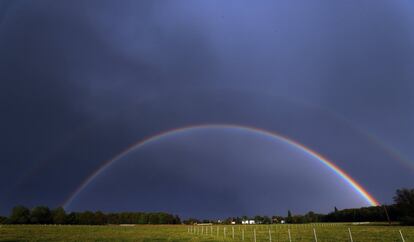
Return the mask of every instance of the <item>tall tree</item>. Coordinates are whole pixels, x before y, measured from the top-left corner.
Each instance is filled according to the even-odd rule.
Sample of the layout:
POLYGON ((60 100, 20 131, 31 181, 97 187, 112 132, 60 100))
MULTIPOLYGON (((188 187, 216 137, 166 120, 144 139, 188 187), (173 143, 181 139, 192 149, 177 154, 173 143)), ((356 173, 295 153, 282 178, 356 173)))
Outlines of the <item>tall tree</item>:
POLYGON ((107 222, 107 218, 105 214, 100 211, 96 211, 98 212, 95 212, 94 217, 94 224, 101 225, 106 224, 107 222))
POLYGON ((149 224, 159 224, 159 214, 155 213, 150 213, 149 216, 149 224))
POLYGON ((10 222, 14 224, 28 224, 30 221, 30 210, 27 208, 23 206, 17 206, 12 209, 12 213, 10 217, 10 222))
POLYGON ((292 215, 290 210, 288 210, 288 215, 286 221, 288 223, 292 223, 293 222, 292 215))
POLYGON ((138 219, 138 223, 141 224, 148 224, 149 222, 149 215, 145 213, 144 213, 140 214, 140 215, 138 219))
POLYGON ((52 210, 52 219, 54 224, 65 224, 67 221, 67 216, 65 210, 61 207, 55 208, 57 209, 52 210))
POLYGON ((0 224, 6 224, 7 222, 7 217, 0 216, 0 224))
POLYGON ((52 215, 48 207, 44 206, 38 206, 34 208, 33 207, 30 218, 30 222, 36 224, 48 224, 52 223, 52 215))
POLYGON ((80 212, 78 218, 79 224, 83 224, 94 225, 95 223, 95 216, 94 212, 89 211, 85 211, 81 213, 80 212))
POLYGON ((259 224, 262 224, 263 222, 263 217, 259 215, 256 215, 254 218, 255 222, 259 224))
POLYGON ((414 225, 414 189, 398 189, 395 196, 394 197, 394 201, 398 210, 401 222, 404 224, 410 225, 414 225))
POLYGON ((175 215, 174 220, 174 224, 181 224, 181 220, 179 216, 177 215, 175 215))
POLYGON ((271 217, 265 216, 263 218, 263 223, 266 224, 271 224, 272 220, 269 218, 271 217))

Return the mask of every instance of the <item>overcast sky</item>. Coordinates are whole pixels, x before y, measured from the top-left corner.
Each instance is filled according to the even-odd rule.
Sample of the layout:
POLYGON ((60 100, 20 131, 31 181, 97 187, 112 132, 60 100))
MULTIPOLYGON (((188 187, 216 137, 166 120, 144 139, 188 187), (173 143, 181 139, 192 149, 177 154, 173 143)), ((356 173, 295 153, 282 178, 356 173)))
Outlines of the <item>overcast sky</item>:
MULTIPOLYGON (((0 172, 0 214, 7 214, 16 204, 59 206, 101 165, 132 144, 163 131, 196 124, 234 124, 265 129, 288 137, 327 157, 344 170, 382 203, 391 203, 395 189, 403 187, 414 187, 414 70, 414 3, 410 1, 355 0, 349 1, 122 1, 16 1, 0 0, 0 172)), ((254 132, 223 129, 198 129, 159 140, 129 154, 91 182, 67 208, 71 210, 164 210, 188 216, 212 217, 251 214, 285 214, 287 209, 300 213, 310 210, 328 213, 335 205, 341 208, 369 205, 342 180, 303 152, 277 140, 269 140, 254 132)))

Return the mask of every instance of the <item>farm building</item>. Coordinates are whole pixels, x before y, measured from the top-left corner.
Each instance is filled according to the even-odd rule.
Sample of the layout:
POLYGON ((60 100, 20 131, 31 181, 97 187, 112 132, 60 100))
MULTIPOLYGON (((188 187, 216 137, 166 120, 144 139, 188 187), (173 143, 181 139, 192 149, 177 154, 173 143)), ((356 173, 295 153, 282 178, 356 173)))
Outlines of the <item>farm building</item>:
POLYGON ((242 220, 242 224, 255 224, 255 220, 242 220))

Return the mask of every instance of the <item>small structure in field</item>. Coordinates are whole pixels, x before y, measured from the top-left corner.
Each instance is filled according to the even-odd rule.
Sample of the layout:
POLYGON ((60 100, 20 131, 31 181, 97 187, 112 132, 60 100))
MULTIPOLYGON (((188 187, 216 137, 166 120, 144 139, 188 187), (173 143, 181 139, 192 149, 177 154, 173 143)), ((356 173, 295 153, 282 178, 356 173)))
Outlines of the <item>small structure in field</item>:
POLYGON ((242 224, 256 224, 255 221, 256 220, 250 220, 252 219, 248 220, 242 220, 242 224))

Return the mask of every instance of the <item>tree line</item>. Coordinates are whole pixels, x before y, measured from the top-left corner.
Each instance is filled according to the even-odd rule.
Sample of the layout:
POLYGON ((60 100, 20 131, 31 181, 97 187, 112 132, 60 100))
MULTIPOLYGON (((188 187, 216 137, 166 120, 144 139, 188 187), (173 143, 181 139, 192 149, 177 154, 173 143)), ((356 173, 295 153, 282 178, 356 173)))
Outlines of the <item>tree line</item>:
MULTIPOLYGON (((338 210, 335 206, 334 211, 327 214, 320 214, 311 211, 303 215, 293 215, 291 211, 287 211, 287 216, 257 216, 250 218, 246 216, 238 217, 229 217, 221 222, 229 225, 232 222, 240 223, 244 220, 251 219, 260 224, 281 223, 281 221, 288 223, 304 223, 327 222, 363 222, 368 221, 377 222, 398 221, 404 225, 414 225, 414 189, 398 189, 394 197, 394 204, 390 205, 376 206, 357 208, 338 210)), ((115 224, 181 224, 179 216, 161 212, 152 213, 144 212, 131 212, 109 213, 85 211, 86 212, 74 212, 68 213, 61 207, 51 210, 45 206, 38 206, 30 210, 23 206, 17 206, 12 209, 10 217, 0 217, 0 223, 9 224, 84 224, 92 225, 115 224)), ((218 220, 199 220, 191 217, 183 222, 189 224, 204 222, 218 223, 218 220)))
POLYGON ((393 196, 394 204, 388 205, 366 207, 338 210, 335 206, 334 211, 327 214, 316 214, 312 212, 302 215, 292 216, 291 214, 286 217, 287 222, 295 223, 318 222, 362 222, 366 221, 375 222, 384 222, 397 221, 404 225, 414 225, 414 189, 397 189, 394 198, 393 196))
POLYGON ((161 212, 131 212, 109 213, 105 213, 98 211, 94 212, 90 211, 65 213, 67 212, 61 207, 52 210, 45 206, 39 206, 35 207, 31 210, 23 206, 17 206, 12 209, 11 215, 8 217, 0 217, 0 223, 7 224, 61 224, 84 225, 94 225, 117 224, 180 224, 181 222, 179 216, 161 212))
MULTIPOLYGON (((338 210, 335 206, 333 211, 327 214, 321 214, 311 211, 303 215, 293 215, 290 209, 287 213, 287 216, 262 216, 258 215, 253 217, 241 216, 243 217, 229 217, 221 222, 225 224, 229 224, 232 222, 239 224, 244 220, 254 220, 255 223, 262 224, 281 223, 281 222, 298 224, 299 223, 333 222, 385 222, 394 221, 399 222, 404 225, 414 225, 414 189, 398 189, 393 199, 395 203, 391 205, 375 206, 338 210)), ((209 220, 204 220, 200 221, 193 218, 184 221, 184 223, 189 224, 204 222, 218 223, 217 221, 209 220)))

